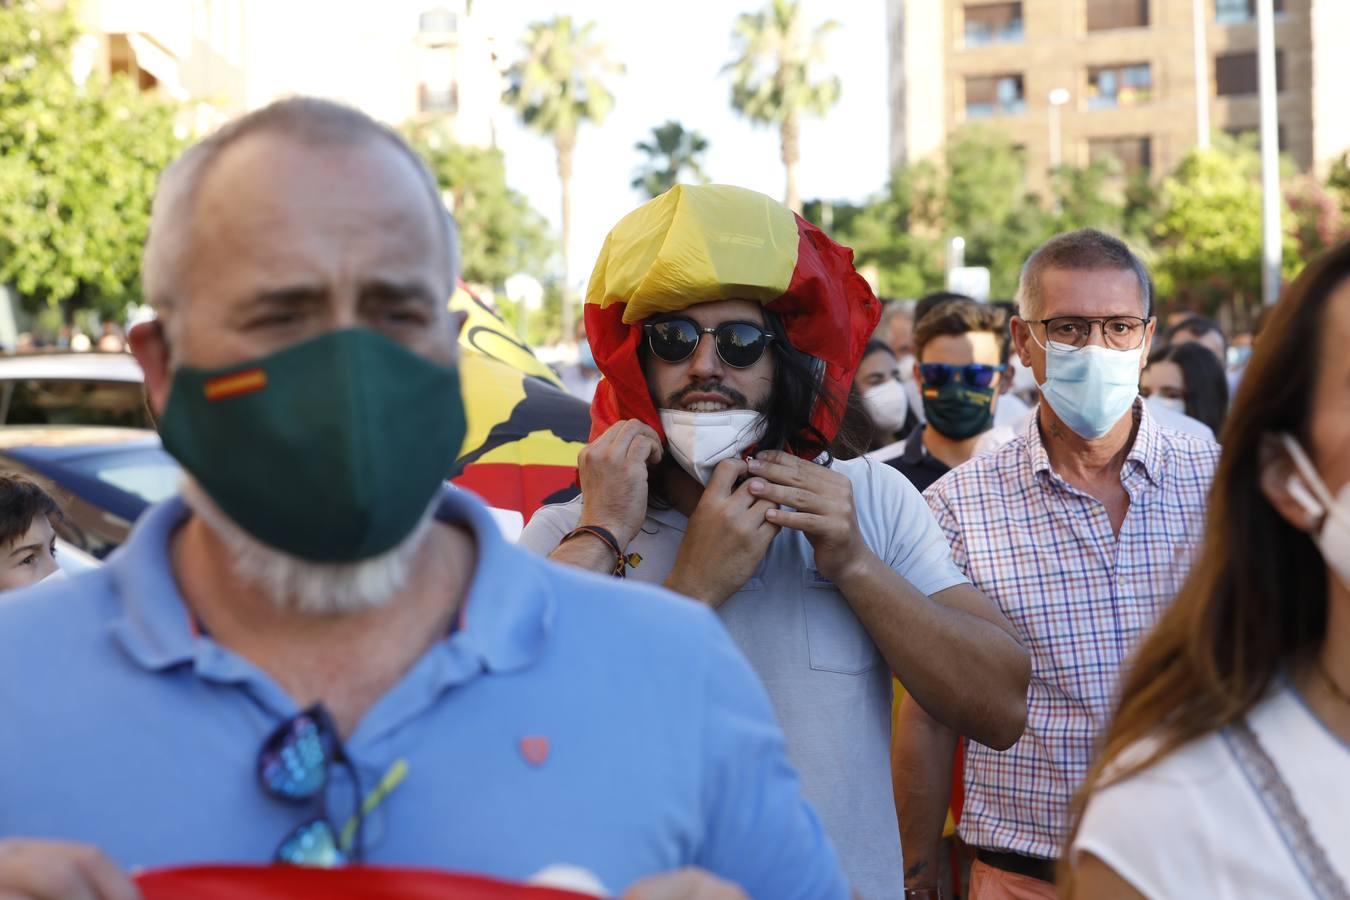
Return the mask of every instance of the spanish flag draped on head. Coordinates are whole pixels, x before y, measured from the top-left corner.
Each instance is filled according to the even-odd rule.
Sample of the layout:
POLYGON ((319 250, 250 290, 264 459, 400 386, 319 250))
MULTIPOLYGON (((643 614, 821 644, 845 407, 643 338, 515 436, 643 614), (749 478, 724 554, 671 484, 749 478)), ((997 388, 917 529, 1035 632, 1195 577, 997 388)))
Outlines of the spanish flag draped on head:
MULTIPOLYGON (((620 419, 639 419, 665 437, 638 358, 643 321, 654 315, 678 312, 699 303, 727 299, 756 300, 782 320, 787 342, 820 362, 823 392, 844 399, 868 340, 880 317, 880 303, 852 264, 852 251, 834 242, 819 229, 765 195, 746 189, 721 185, 679 185, 628 214, 608 234, 592 274, 586 296, 584 325, 602 379, 592 405, 592 441, 620 419)), ((817 402, 810 423, 828 441, 835 439, 844 405, 817 402)))

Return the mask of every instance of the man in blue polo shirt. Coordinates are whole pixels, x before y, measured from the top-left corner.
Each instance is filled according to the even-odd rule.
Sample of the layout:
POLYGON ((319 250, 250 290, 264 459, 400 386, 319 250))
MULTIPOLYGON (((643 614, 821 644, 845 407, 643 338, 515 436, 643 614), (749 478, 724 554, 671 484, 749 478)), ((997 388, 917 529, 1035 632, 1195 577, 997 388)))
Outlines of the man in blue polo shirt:
POLYGON ((481 504, 441 483, 464 429, 454 364, 457 323, 445 307, 456 272, 454 232, 432 180, 403 140, 355 110, 299 98, 248 115, 187 152, 162 178, 144 261, 144 289, 160 316, 132 337, 166 446, 187 470, 183 496, 151 510, 105 569, 0 604, 0 897, 136 897, 126 870, 198 862, 370 863, 463 870, 522 880, 559 865, 584 869, 594 889, 637 897, 843 898, 847 892, 833 851, 801 794, 764 692, 712 614, 659 592, 552 565, 504 542, 481 504))

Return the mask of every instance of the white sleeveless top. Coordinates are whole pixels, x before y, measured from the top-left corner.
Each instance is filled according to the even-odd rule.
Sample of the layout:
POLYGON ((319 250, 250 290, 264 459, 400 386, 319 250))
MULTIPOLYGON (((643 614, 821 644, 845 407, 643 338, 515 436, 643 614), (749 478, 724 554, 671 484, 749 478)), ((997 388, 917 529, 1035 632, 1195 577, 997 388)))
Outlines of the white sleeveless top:
MULTIPOLYGON (((1177 750, 1149 768, 1093 795, 1070 853, 1075 864, 1083 852, 1095 855, 1150 900, 1190 897, 1222 898, 1312 898, 1316 897, 1257 793, 1220 734, 1210 734, 1177 750)), ((1341 879, 1350 885, 1350 748, 1317 720, 1286 681, 1248 714, 1248 723, 1288 785, 1312 833, 1341 879)), ((1145 741, 1121 757, 1126 761, 1147 753, 1153 744, 1145 741)))

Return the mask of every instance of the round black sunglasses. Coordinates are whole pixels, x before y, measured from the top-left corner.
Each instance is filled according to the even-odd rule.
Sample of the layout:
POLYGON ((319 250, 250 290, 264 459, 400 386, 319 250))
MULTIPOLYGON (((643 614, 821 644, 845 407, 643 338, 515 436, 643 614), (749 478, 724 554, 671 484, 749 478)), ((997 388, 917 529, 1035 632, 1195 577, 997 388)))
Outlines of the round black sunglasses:
POLYGON ((776 336, 755 324, 747 322, 727 322, 712 328, 705 328, 689 318, 671 318, 643 325, 651 352, 661 360, 672 363, 684 362, 693 355, 703 334, 713 335, 716 352, 726 365, 735 368, 748 368, 758 362, 766 348, 775 341, 776 336))

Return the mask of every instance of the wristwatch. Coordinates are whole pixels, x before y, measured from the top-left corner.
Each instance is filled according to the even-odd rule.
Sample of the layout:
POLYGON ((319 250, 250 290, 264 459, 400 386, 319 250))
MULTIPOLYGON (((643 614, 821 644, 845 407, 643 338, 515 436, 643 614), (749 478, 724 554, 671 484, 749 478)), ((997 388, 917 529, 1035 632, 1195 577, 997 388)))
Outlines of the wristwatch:
POLYGON ((925 887, 923 888, 907 888, 904 892, 904 900, 945 900, 940 887, 925 887))

